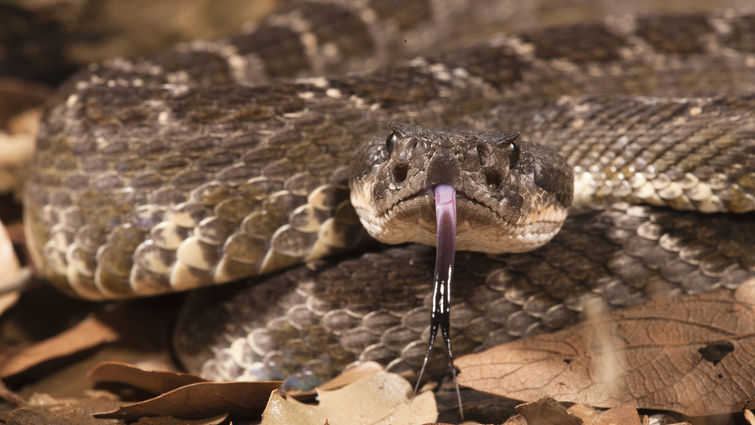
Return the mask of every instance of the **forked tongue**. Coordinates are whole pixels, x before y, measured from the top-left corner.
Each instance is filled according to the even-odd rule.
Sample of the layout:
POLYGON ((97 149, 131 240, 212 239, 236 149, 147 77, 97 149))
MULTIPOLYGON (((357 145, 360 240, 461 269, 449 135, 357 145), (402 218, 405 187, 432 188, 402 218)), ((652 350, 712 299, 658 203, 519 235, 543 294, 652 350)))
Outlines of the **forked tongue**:
POLYGON ((423 363, 414 391, 416 395, 434 344, 438 329, 440 329, 443 339, 456 392, 460 415, 463 420, 463 412, 460 391, 456 378, 456 370, 453 364, 450 335, 450 295, 455 255, 456 219, 456 191, 452 186, 443 184, 434 188, 437 230, 436 261, 434 274, 433 301, 431 315, 430 336, 423 363))

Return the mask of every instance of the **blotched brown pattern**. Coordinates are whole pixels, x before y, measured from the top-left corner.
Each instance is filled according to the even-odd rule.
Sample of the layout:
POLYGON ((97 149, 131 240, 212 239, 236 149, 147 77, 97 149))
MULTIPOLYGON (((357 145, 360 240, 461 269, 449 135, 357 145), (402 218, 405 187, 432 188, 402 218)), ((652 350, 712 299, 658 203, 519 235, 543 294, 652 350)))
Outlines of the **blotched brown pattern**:
MULTIPOLYGON (((637 17, 624 20, 535 29, 460 48, 440 51, 409 61, 385 59, 386 47, 373 30, 385 19, 404 29, 418 23, 399 8, 372 5, 372 14, 335 4, 322 6, 332 20, 325 24, 311 4, 263 22, 255 31, 216 42, 190 44, 153 58, 95 64, 66 84, 49 104, 25 201, 30 244, 46 275, 63 289, 93 299, 126 297, 193 288, 275 270, 353 247, 360 242, 361 230, 346 197, 347 161, 360 139, 384 130, 391 119, 450 129, 520 131, 522 138, 556 148, 576 170, 576 203, 583 209, 612 205, 571 219, 552 243, 530 254, 489 259, 477 254, 459 254, 453 313, 454 351, 460 353, 574 322, 586 298, 599 297, 614 307, 644 301, 648 296, 735 286, 755 272, 751 248, 754 198, 755 71, 753 15, 727 14, 637 17), (329 76, 342 69, 379 66, 389 66, 346 76, 329 76), (283 82, 260 84, 282 77, 283 82)), ((197 368, 211 346, 218 356, 203 366, 206 375, 227 378, 284 376, 291 373, 326 375, 357 359, 378 359, 401 371, 416 371, 427 321, 431 248, 407 247, 312 271, 303 267, 287 271, 216 311, 186 323, 177 343, 187 363, 197 368), (217 325, 231 328, 213 343, 199 336, 220 316, 245 317, 253 300, 260 308, 249 322, 217 325)))
POLYGON ((350 248, 359 240, 360 228, 346 200, 347 164, 355 145, 371 133, 382 132, 390 118, 412 121, 426 126, 482 130, 499 128, 519 130, 524 138, 556 148, 577 168, 577 199, 590 206, 597 199, 642 201, 684 209, 744 212, 754 207, 751 98, 743 94, 753 90, 755 67, 746 49, 750 16, 712 17, 693 15, 673 17, 677 30, 669 32, 666 17, 640 18, 625 29, 596 24, 541 29, 367 73, 262 86, 250 86, 248 65, 258 58, 253 41, 265 35, 254 32, 228 40, 182 47, 159 57, 129 62, 118 60, 90 67, 67 84, 47 109, 26 201, 31 247, 47 276, 65 290, 90 298, 116 298, 181 290, 267 272, 350 248), (670 51, 680 36, 686 44, 670 51), (576 93, 583 97, 559 98, 576 93))

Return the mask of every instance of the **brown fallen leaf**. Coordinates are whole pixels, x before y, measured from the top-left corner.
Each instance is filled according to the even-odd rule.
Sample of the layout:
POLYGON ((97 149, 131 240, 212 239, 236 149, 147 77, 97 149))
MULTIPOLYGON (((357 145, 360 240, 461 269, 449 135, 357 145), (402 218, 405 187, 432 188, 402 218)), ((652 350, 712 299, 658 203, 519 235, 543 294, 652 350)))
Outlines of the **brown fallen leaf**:
POLYGON ((147 400, 122 406, 118 409, 113 411, 98 413, 94 416, 101 418, 115 418, 130 421, 147 416, 169 416, 185 419, 201 419, 223 414, 251 417, 258 416, 263 410, 271 392, 280 386, 280 381, 261 381, 259 382, 200 382, 184 386, 147 400))
POLYGON ((112 409, 118 406, 121 402, 107 398, 94 397, 90 398, 55 398, 45 394, 35 394, 27 403, 14 409, 3 412, 0 406, 0 418, 7 419, 9 423, 21 425, 61 424, 72 425, 118 425, 119 421, 111 420, 103 421, 92 417, 90 413, 105 409, 112 409))
POLYGON ((755 279, 751 279, 736 291, 722 290, 702 294, 655 300, 599 318, 598 332, 593 320, 558 332, 510 342, 482 352, 461 357, 455 363, 460 370, 459 384, 514 399, 529 400, 549 395, 559 400, 609 407, 631 404, 644 408, 676 411, 689 416, 702 416, 738 412, 755 394, 755 279), (607 379, 603 369, 605 364, 619 364, 622 370, 607 373, 617 379, 607 379))
POLYGON ((528 425, 526 419, 522 416, 518 414, 512 416, 508 419, 505 421, 503 425, 528 425))
POLYGON ((15 289, 15 282, 22 278, 22 270, 18 259, 14 250, 12 241, 8 232, 0 220, 0 269, 3 273, 0 277, 0 316, 6 310, 16 303, 19 297, 19 291, 15 289))
POLYGON ((631 406, 619 406, 599 413, 596 417, 593 417, 591 421, 583 423, 586 425, 613 425, 617 424, 626 425, 641 425, 641 421, 637 410, 631 406))
POLYGON ((600 414, 600 411, 590 406, 588 406, 579 403, 575 403, 567 409, 570 414, 578 418, 584 423, 589 423, 600 414))
POLYGON ((411 399, 412 388, 408 381, 398 375, 385 372, 379 372, 363 378, 338 390, 326 391, 318 390, 320 403, 316 406, 304 404, 293 398, 285 398, 276 391, 272 394, 263 414, 262 425, 280 424, 319 425, 326 423, 330 425, 342 425, 417 424, 433 422, 437 419, 437 409, 434 396, 431 392, 424 392, 411 399))
POLYGON ((154 417, 145 417, 141 418, 133 424, 140 425, 218 425, 225 422, 228 417, 227 413, 213 417, 202 419, 180 419, 166 416, 154 417))
POLYGON ((369 376, 384 370, 379 363, 371 361, 367 361, 345 370, 342 373, 326 382, 316 388, 309 391, 291 390, 285 391, 285 395, 298 398, 300 399, 316 395, 318 390, 324 391, 328 390, 332 390, 343 387, 356 381, 364 377, 369 376))
POLYGON ((755 416, 750 409, 745 409, 744 412, 744 417, 747 422, 751 425, 755 425, 755 416))
POLYGON ((12 391, 4 384, 2 380, 0 380, 0 400, 4 400, 13 405, 16 406, 23 404, 23 399, 16 394, 12 391))
POLYGON ((206 382, 206 380, 195 375, 184 373, 161 371, 150 371, 144 370, 136 366, 120 362, 101 362, 94 368, 88 372, 87 378, 96 382, 114 382, 123 384, 138 388, 153 394, 161 394, 189 384, 201 382, 206 382))
POLYGON ((528 425, 581 425, 582 421, 578 418, 567 411, 567 409, 551 397, 544 397, 535 401, 518 405, 514 408, 518 414, 525 418, 528 425))
POLYGON ((91 315, 73 327, 59 334, 30 346, 19 349, 12 347, 0 349, 0 378, 7 377, 19 373, 43 362, 62 357, 118 339, 118 333, 103 323, 95 315, 91 315))
MULTIPOLYGON (((10 417, 10 423, 18 425, 62 424, 71 425, 91 425, 124 424, 122 420, 108 419, 99 419, 92 417, 90 413, 107 409, 112 409, 123 403, 107 397, 63 398, 57 399, 45 394, 36 394, 26 405, 5 411, 0 406, 0 423, 10 417)), ((210 418, 189 420, 180 419, 166 416, 140 418, 135 424, 146 425, 218 425, 224 422, 228 416, 224 414, 210 418)))

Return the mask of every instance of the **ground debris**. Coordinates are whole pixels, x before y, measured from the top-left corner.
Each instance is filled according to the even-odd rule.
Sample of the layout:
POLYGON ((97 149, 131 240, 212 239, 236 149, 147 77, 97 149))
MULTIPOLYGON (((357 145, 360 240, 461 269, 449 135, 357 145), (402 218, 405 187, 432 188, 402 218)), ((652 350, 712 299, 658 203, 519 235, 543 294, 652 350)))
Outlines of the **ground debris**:
POLYGON ((755 303, 752 296, 755 282, 748 282, 736 291, 724 290, 653 301, 609 314, 557 332, 509 342, 482 352, 461 357, 455 363, 460 370, 459 381, 461 385, 515 399, 529 400, 550 395, 556 399, 603 407, 634 405, 640 408, 675 411, 690 416, 705 416, 740 412, 755 390, 755 372, 751 360, 755 355, 755 303))

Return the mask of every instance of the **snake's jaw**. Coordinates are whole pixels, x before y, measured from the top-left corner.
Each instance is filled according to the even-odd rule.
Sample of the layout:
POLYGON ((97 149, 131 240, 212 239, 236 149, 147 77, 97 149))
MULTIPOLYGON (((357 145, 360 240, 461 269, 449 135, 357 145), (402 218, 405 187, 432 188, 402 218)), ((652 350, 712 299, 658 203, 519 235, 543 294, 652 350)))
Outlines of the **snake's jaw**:
POLYGON ((369 234, 382 242, 394 244, 409 242, 436 245, 436 222, 433 189, 443 183, 456 189, 458 218, 456 242, 458 249, 480 251, 489 253, 524 252, 540 247, 559 232, 572 200, 573 178, 571 167, 556 153, 539 145, 520 141, 517 134, 501 133, 486 135, 429 130, 416 126, 391 122, 387 136, 376 136, 363 145, 352 160, 351 201, 363 225, 369 234))

